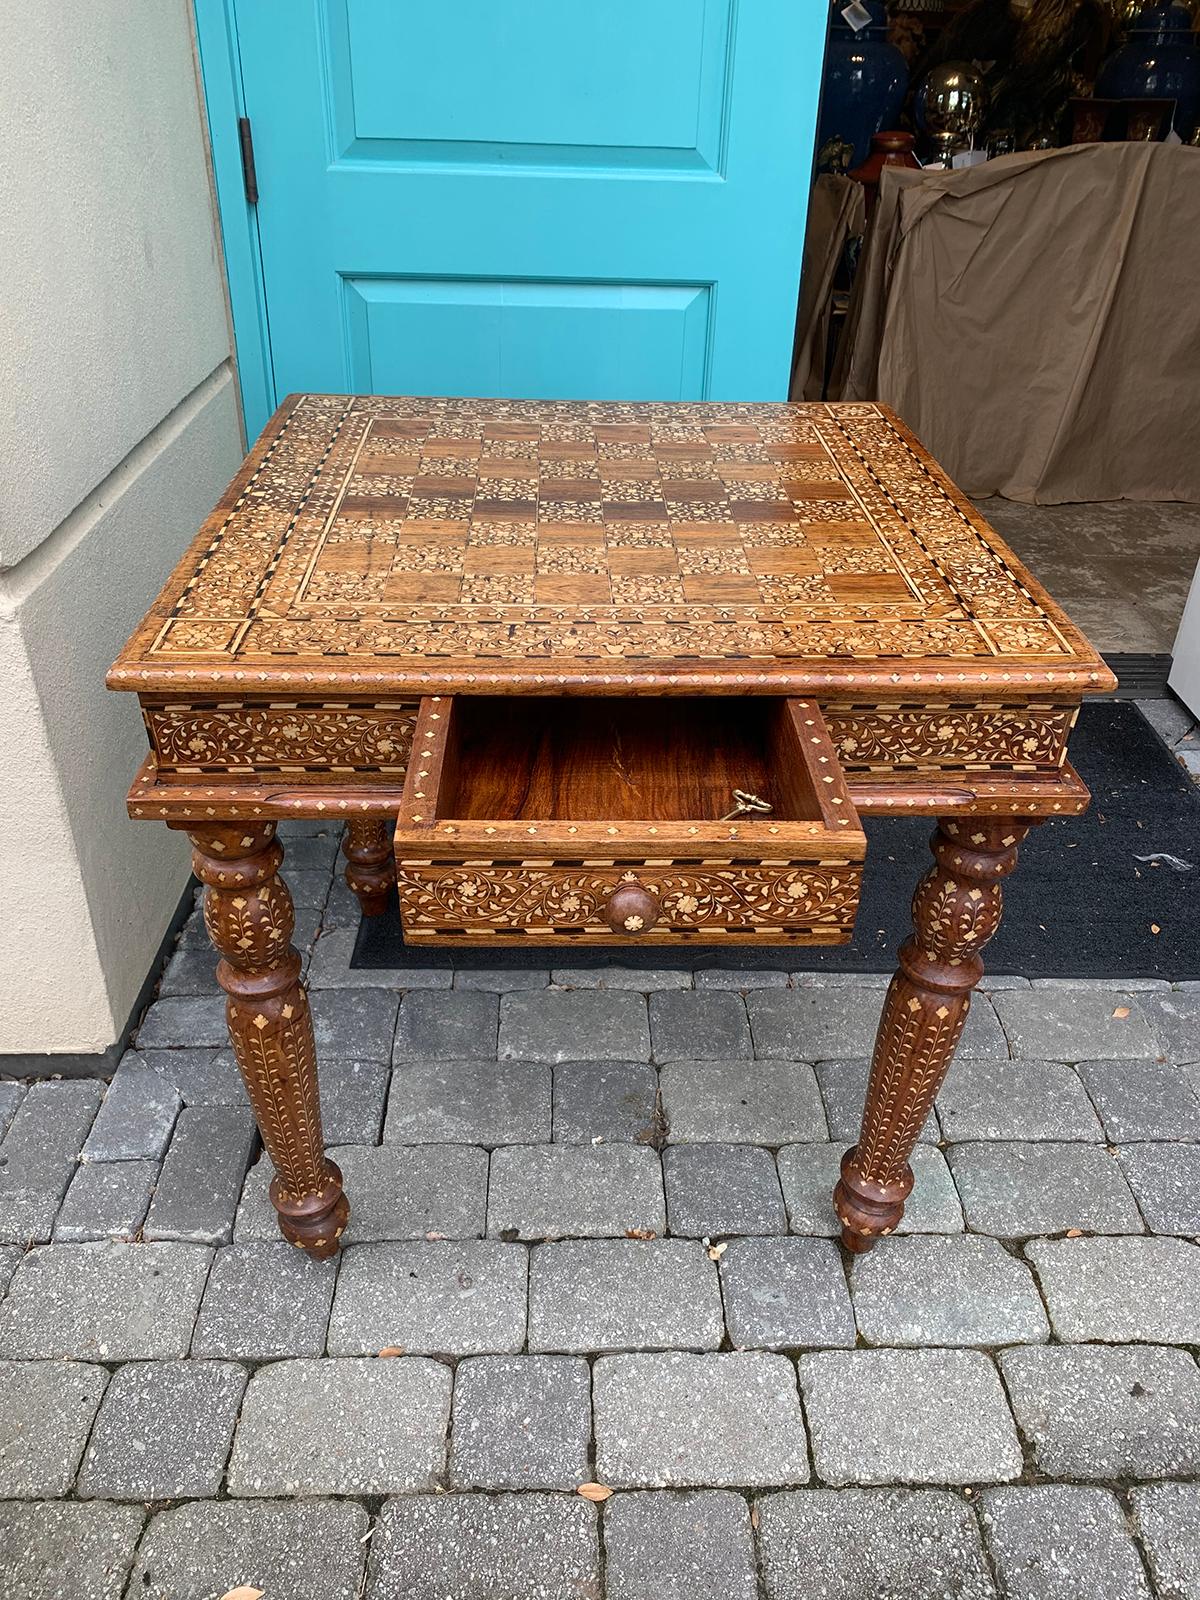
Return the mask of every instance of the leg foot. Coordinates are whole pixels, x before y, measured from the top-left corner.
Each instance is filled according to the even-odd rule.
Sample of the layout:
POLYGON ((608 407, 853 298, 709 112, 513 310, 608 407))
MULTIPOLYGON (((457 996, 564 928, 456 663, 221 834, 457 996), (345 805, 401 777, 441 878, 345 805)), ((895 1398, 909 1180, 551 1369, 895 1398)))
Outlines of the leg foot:
POLYGON ((334 1253, 349 1216, 337 1167, 325 1157, 320 1115, 315 1044, 307 994, 300 980, 300 959, 290 943, 294 922, 290 893, 277 872, 284 856, 272 823, 211 823, 190 828, 194 871, 205 885, 205 920, 213 943, 221 956, 216 975, 227 996, 226 1013, 231 1041, 265 1147, 277 1172, 269 1190, 285 1238, 321 1257, 334 1253))
POLYGON ((860 1254, 899 1225, 913 1180, 909 1159, 956 1048, 970 1006, 971 992, 984 971, 979 951, 999 926, 1002 908, 1001 880, 1016 866, 1017 848, 1029 825, 1008 819, 942 818, 930 842, 935 864, 918 887, 913 900, 914 933, 900 949, 898 969, 887 991, 876 1041, 859 1143, 844 1156, 833 1201, 847 1248, 860 1254))
POLYGON ((347 858, 345 880, 358 899, 364 916, 377 916, 386 911, 395 883, 395 863, 385 821, 374 818, 355 818, 349 821, 342 849, 347 858))

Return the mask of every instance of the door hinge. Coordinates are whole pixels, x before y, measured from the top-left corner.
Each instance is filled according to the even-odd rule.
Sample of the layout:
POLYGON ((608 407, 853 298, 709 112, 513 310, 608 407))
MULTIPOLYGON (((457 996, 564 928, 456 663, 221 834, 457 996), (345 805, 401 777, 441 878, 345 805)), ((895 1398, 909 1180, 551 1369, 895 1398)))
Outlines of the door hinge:
POLYGON ((243 173, 245 198, 248 204, 257 205, 259 197, 251 125, 249 117, 238 118, 238 131, 243 173))

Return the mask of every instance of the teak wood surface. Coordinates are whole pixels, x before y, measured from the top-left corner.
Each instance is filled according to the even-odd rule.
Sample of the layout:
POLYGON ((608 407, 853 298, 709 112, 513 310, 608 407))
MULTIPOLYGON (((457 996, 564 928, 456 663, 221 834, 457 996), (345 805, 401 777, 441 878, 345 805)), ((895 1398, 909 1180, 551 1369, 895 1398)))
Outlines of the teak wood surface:
POLYGON ((272 1191, 286 1237, 320 1255, 335 1250, 347 1213, 339 1176, 322 1149, 311 1024, 294 952, 275 821, 288 816, 345 818, 346 877, 369 915, 383 909, 397 879, 388 829, 393 820, 406 938, 460 943, 829 942, 850 936, 864 858, 859 815, 906 811, 938 817, 933 867, 914 897, 914 929, 885 1002, 860 1142, 846 1158, 835 1201, 849 1247, 861 1250, 897 1224, 912 1177, 907 1160, 960 1034, 1020 838, 1037 820, 1084 809, 1089 797, 1067 760, 1067 738, 1082 696, 1114 686, 1099 656, 889 410, 875 405, 576 403, 301 395, 285 401, 108 676, 110 687, 138 693, 151 750, 129 793, 129 813, 188 831, 227 996, 231 1038, 277 1175, 272 1191), (734 788, 758 795, 771 809, 727 817, 734 788))

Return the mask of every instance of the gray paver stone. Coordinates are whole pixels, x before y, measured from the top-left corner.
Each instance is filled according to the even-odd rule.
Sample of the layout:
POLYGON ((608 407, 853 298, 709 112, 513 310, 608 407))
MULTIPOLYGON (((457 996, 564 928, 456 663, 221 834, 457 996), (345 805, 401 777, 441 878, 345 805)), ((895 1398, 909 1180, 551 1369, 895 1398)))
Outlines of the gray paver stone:
POLYGON ((685 990, 693 987, 692 973, 685 967, 652 968, 640 966, 623 966, 615 962, 599 962, 595 965, 552 969, 551 983, 557 987, 575 989, 599 988, 618 991, 627 990, 649 993, 660 990, 685 990))
POLYGON ((721 1284, 730 1337, 735 1347, 854 1347, 856 1335, 855 1321, 839 1252, 829 1240, 808 1238, 751 1238, 733 1240, 720 1258, 721 1284))
POLYGON ((775 1163, 770 1151, 753 1145, 708 1143, 670 1146, 662 1158, 671 1233, 701 1237, 728 1234, 778 1234, 787 1232, 787 1219, 775 1163))
POLYGON ((61 1496, 70 1490, 109 1375, 102 1367, 80 1363, 0 1361, 0 1499, 19 1499, 61 1496))
POLYGON ((650 1038, 645 997, 635 993, 583 990, 549 990, 531 993, 512 993, 500 997, 499 1055, 502 1059, 537 1060, 556 1063, 574 1060, 650 1060, 650 1038))
POLYGON ((26 1084, 11 1080, 0 1080, 0 1141, 3 1138, 26 1092, 26 1084))
POLYGON ((327 1145, 375 1144, 378 1140, 388 1092, 389 1070, 386 1062, 331 1060, 320 1064, 319 1085, 323 1135, 327 1145))
POLYGON ((1102 1129, 1082 1084, 1071 1067, 1058 1062, 1027 1060, 983 1060, 966 1058, 953 1063, 935 1104, 946 1141, 1017 1140, 1101 1141, 1102 1129))
POLYGON ((12 1277, 24 1253, 23 1249, 19 1246, 0 1246, 0 1298, 6 1293, 12 1277))
POLYGON ((247 1387, 229 1467, 228 1484, 231 1495, 381 1494, 432 1488, 443 1474, 452 1379, 449 1368, 437 1361, 407 1356, 381 1359, 282 1361, 258 1368, 247 1387))
POLYGON ((493 1056, 496 1049, 499 1003, 498 995, 480 991, 460 990, 448 992, 422 990, 408 992, 401 1001, 392 1054, 393 1062, 464 1059, 493 1056))
POLYGON ((1022 1452, 999 1378, 990 1360, 979 1351, 938 1349, 820 1352, 799 1357, 799 1374, 812 1436, 814 1462, 818 1476, 831 1485, 905 1483, 956 1484, 1011 1480, 1022 1473, 1022 1452))
POLYGON ((582 1352, 655 1348, 717 1349, 724 1333, 717 1269, 698 1240, 623 1240, 567 1240, 538 1246, 531 1252, 529 1295, 529 1345, 532 1350, 582 1352))
POLYGON ((984 1491, 980 1518, 1007 1600, 1074 1600, 1085 1595, 1091 1600, 1149 1600, 1150 1593, 1138 1552, 1129 1534, 1120 1505, 1111 1491, 1064 1485, 1011 1486, 984 1491))
POLYGON ((1200 1600, 1200 1483, 1161 1483, 1133 1489, 1130 1496, 1137 1533, 1145 1550, 1150 1571, 1160 1600, 1200 1600))
POLYGON ((319 1060, 323 1062, 335 1059, 387 1062, 391 1054, 399 1004, 399 994, 387 989, 366 988, 362 989, 320 990, 312 992, 311 1003, 316 1047, 319 1060))
MULTIPOLYGON (((841 1230, 832 1205, 832 1192, 839 1175, 841 1157, 849 1146, 844 1144, 798 1144, 779 1151, 778 1168, 792 1233, 836 1237, 841 1230)), ((963 1216, 956 1189, 941 1150, 918 1144, 909 1158, 915 1181, 896 1233, 954 1233, 963 1231, 963 1216)))
POLYGON ((182 1243, 132 1244, 101 1242, 41 1246, 27 1252, 0 1307, 0 1355, 36 1359, 78 1358, 103 1360, 164 1359, 185 1356, 212 1254, 208 1247, 182 1243))
POLYGON ((1036 1268, 1057 1337, 1068 1341, 1200 1343, 1200 1248, 1177 1238, 1152 1237, 1043 1240, 1030 1241, 1025 1252, 1036 1268))
POLYGON ((612 1498, 604 1507, 607 1600, 759 1600, 749 1508, 740 1496, 724 1490, 702 1491, 631 1491, 612 1498))
POLYGON ((146 1239, 179 1240, 210 1244, 226 1243, 231 1236, 241 1190, 258 1135, 249 1111, 240 1107, 198 1106, 185 1108, 180 1113, 143 1230, 146 1239))
MULTIPOLYGON (((145 1518, 144 1510, 130 1506, 56 1502, 28 1504, 14 1501, 0 1504, 0 1573, 4 1575, 6 1600, 120 1600, 145 1518)), ((139 1587, 137 1594, 153 1600, 167 1600, 139 1587)))
POLYGON ((357 928, 326 925, 314 945, 307 975, 309 988, 381 988, 394 991, 410 988, 450 988, 455 976, 448 957, 438 964, 396 968, 363 967, 354 969, 350 964, 356 942, 357 928))
POLYGON ((1156 1058, 1160 1050, 1138 996, 1124 992, 1116 982, 1112 985, 1021 989, 997 993, 992 999, 1009 1041, 1012 1055, 1040 1060, 1077 1061, 1104 1058, 1156 1058), (1118 1011, 1127 1012, 1122 1017, 1113 1014, 1118 1011))
POLYGON ((479 989, 499 993, 514 991, 546 988, 551 980, 549 968, 505 967, 496 968, 464 967, 453 970, 453 987, 465 989, 479 989))
POLYGON ((810 986, 786 990, 761 990, 746 996, 756 1056, 794 1061, 810 1061, 871 1055, 883 997, 876 987, 856 984, 833 986, 810 986))
POLYGON ((672 1142, 718 1141, 734 1144, 761 1144, 776 1147, 788 1143, 826 1139, 827 1127, 823 1104, 812 1067, 806 1063, 777 1060, 738 1063, 735 1067, 725 1060, 672 1060, 660 1070, 663 1104, 672 1142))
POLYGON ((87 1080, 34 1082, 24 1094, 0 1146, 0 1243, 21 1243, 48 1239, 57 1205, 77 1169, 77 1159, 101 1100, 101 1084, 87 1080))
POLYGON ((323 1353, 337 1269, 336 1261, 319 1261, 282 1240, 270 1243, 233 1244, 216 1250, 193 1333, 191 1356, 262 1361, 288 1356, 318 1356, 323 1353))
POLYGON ((979 1232, 1005 1238, 1019 1238, 1074 1229, 1112 1233, 1142 1233, 1142 1220, 1118 1161, 1103 1146, 1081 1143, 993 1141, 950 1146, 948 1158, 969 1228, 979 1232))
POLYGON ((141 1544, 129 1592, 139 1600, 211 1600, 243 1585, 263 1589, 265 1600, 358 1600, 369 1519, 362 1507, 346 1501, 309 1500, 284 1502, 195 1501, 155 1515, 141 1544))
MULTIPOLYGON (((870 1068, 870 1058, 822 1061, 816 1064, 815 1072, 824 1103, 830 1139, 854 1143, 860 1132, 870 1068)), ((922 1143, 936 1144, 941 1136, 935 1112, 931 1110, 918 1137, 922 1143)))
POLYGON ((579 1498, 548 1494, 528 1494, 425 1496, 387 1502, 383 1509, 372 1545, 365 1600, 498 1600, 600 1600, 599 1551, 596 1508, 579 1498))
POLYGON ((491 1241, 371 1244, 353 1246, 343 1252, 328 1333, 330 1355, 373 1354, 384 1348, 400 1347, 417 1354, 454 1355, 515 1352, 524 1344, 526 1328, 527 1254, 522 1246, 491 1241))
POLYGON ((1008 1253, 997 1240, 966 1234, 954 1236, 912 1236, 881 1241, 870 1254, 857 1257, 852 1267, 851 1288, 859 1329, 868 1344, 911 1346, 984 1346, 1045 1341, 1049 1336, 1049 1324, 1031 1272, 1025 1264, 1008 1253))
POLYGON ((576 1146, 563 1144, 507 1147, 493 1152, 488 1201, 488 1235, 532 1239, 565 1236, 624 1236, 630 1229, 664 1232, 665 1218, 660 1160, 655 1150, 631 1145, 576 1146))
POLYGON ((200 1049, 149 1050, 139 1052, 141 1060, 164 1081, 167 1086, 175 1089, 185 1105, 248 1105, 245 1089, 231 1051, 227 1049, 206 1048, 200 1049))
POLYGON ((159 994, 163 996, 200 995, 215 993, 218 988, 216 977, 217 952, 211 947, 179 945, 171 956, 159 987, 159 994))
POLYGON ((145 1217, 159 1172, 158 1162, 151 1160, 80 1163, 54 1224, 53 1237, 56 1242, 81 1242, 105 1238, 130 1239, 136 1235, 145 1217))
POLYGON ((1200 1144, 1137 1143, 1125 1145, 1120 1152, 1121 1165, 1147 1224, 1155 1233, 1200 1236, 1200 1144))
POLYGON ((571 1489, 588 1480, 588 1449, 591 1438, 591 1377, 587 1362, 573 1357, 540 1355, 476 1356, 459 1363, 455 1379, 449 1472, 451 1485, 458 1488, 515 1489, 571 1489))
POLYGON ((759 1546, 767 1600, 935 1600, 992 1600, 995 1595, 974 1513, 958 1496, 946 1492, 848 1488, 799 1491, 768 1496, 757 1500, 759 1546))
POLYGON ((1076 1069, 1101 1117, 1107 1137, 1112 1141, 1200 1139, 1200 1101, 1185 1071, 1175 1064, 1137 1060, 1133 1061, 1094 1061, 1081 1063, 1076 1069))
POLYGON ((550 1138, 552 1099, 551 1070, 546 1064, 473 1059, 458 1061, 406 1062, 394 1069, 384 1130, 384 1141, 462 1143, 491 1147, 508 1143, 531 1143, 550 1138))
POLYGON ((660 1144, 665 1129, 658 1108, 658 1073, 645 1062, 582 1062, 563 1063, 553 1068, 553 1139, 561 1143, 588 1144, 595 1141, 660 1144))
POLYGON ((226 1047, 228 1040, 224 994, 202 996, 168 997, 159 1000, 150 1006, 137 1032, 136 1041, 138 1053, 160 1048, 185 1047, 226 1047))
POLYGON ((182 1102, 177 1089, 133 1051, 128 1051, 122 1058, 83 1147, 86 1159, 98 1162, 138 1159, 161 1159, 167 1148, 182 1102))
POLYGON ((219 1490, 247 1376, 245 1369, 235 1363, 203 1361, 131 1362, 119 1368, 108 1387, 81 1468, 78 1491, 81 1496, 144 1501, 213 1495, 219 1490))
MULTIPOLYGON (((342 1241, 353 1242, 406 1239, 479 1237, 484 1231, 488 1161, 485 1151, 469 1146, 438 1145, 333 1147, 329 1153, 342 1171, 345 1191, 350 1198, 351 1217, 342 1241)), ((273 1168, 265 1155, 249 1173, 237 1215, 233 1236, 237 1242, 274 1241, 279 1237, 277 1218, 268 1193, 273 1168)))
POLYGON ((753 1050, 745 1004, 740 995, 730 992, 698 992, 690 991, 653 993, 649 999, 649 1018, 654 1058, 659 1061, 683 1059, 725 1061, 751 1057, 753 1050))
POLYGON ((593 1368, 593 1389, 597 1477, 612 1487, 775 1486, 805 1483, 809 1478, 807 1443, 793 1366, 785 1357, 758 1351, 696 1355, 679 1353, 601 1356, 593 1368))
POLYGON ((715 967, 699 969, 693 973, 694 987, 698 990, 729 990, 745 994, 753 989, 776 988, 787 988, 790 976, 787 971, 737 965, 732 967, 715 967))
POLYGON ((1084 1346, 1029 1346, 1001 1352, 999 1358, 1015 1414, 1041 1472, 1051 1477, 1090 1480, 1191 1476, 1200 1472, 1200 1370, 1186 1351, 1143 1345, 1124 1347, 1084 1346))
POLYGON ((1188 709, 1175 699, 1163 697, 1159 699, 1136 701, 1138 710, 1154 729, 1164 743, 1171 747, 1181 739, 1193 728, 1196 720, 1188 709))
POLYGON ((1158 1043, 1160 1053, 1170 1061, 1189 1062, 1200 1060, 1200 992, 1168 992, 1149 995, 1143 999, 1142 1006, 1158 1043))

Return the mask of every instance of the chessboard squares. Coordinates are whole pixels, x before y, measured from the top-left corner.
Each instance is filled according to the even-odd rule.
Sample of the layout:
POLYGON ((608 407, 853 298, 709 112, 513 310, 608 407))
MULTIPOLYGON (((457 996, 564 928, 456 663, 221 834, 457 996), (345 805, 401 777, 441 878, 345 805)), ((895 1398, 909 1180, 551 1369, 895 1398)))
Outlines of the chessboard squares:
POLYGON ((799 520, 800 514, 792 500, 754 499, 742 499, 731 497, 730 506, 733 519, 740 523, 764 522, 775 523, 785 523, 799 520))
POLYGON ((578 573, 605 574, 608 568, 605 546, 601 543, 561 542, 552 542, 543 538, 539 540, 536 551, 538 573, 574 574, 578 573))
POLYGON ((388 605, 397 606, 425 603, 454 603, 460 598, 463 576, 459 573, 394 570, 384 589, 383 599, 388 605))
POLYGON ((710 605, 733 604, 757 604, 762 598, 758 582, 750 575, 725 574, 703 571, 683 574, 681 581, 685 600, 692 603, 710 605))
MULTIPOLYGON (((811 513, 811 507, 805 507, 802 516, 802 524, 807 540, 816 547, 879 546, 879 537, 870 523, 863 521, 840 520, 816 521, 811 527, 805 524, 811 513)), ((843 517, 847 508, 842 506, 843 517)))
POLYGON ((676 575, 661 573, 612 572, 610 579, 612 597, 614 604, 657 605, 668 605, 682 602, 684 598, 682 580, 676 575))
POLYGON ((808 606, 825 604, 830 606, 834 605, 834 596, 826 584, 822 573, 816 572, 760 573, 757 579, 762 598, 768 604, 784 604, 792 602, 802 602, 808 606))
POLYGON ((606 605, 611 603, 611 589, 607 572, 572 572, 544 571, 539 569, 535 582, 535 599, 537 603, 591 605, 595 604, 606 605))
POLYGON ((604 532, 609 551, 625 548, 673 547, 677 530, 664 521, 631 521, 606 522, 604 532))
POLYGON ((537 550, 533 544, 525 545, 468 545, 462 555, 461 568, 466 574, 481 575, 491 573, 508 575, 517 574, 533 574, 537 565, 537 550))
POLYGON ((671 545, 663 546, 635 547, 613 546, 611 542, 607 552, 607 562, 610 573, 614 575, 676 575, 679 569, 675 547, 671 545))
POLYGON ((750 546, 746 551, 749 569, 756 574, 796 575, 823 572, 825 564, 814 550, 806 544, 794 545, 780 545, 750 546))
POLYGON ((513 604, 533 604, 535 596, 535 581, 532 574, 491 571, 464 574, 459 599, 467 603, 513 604))
POLYGON ((469 545, 475 547, 518 546, 535 546, 538 538, 538 526, 535 520, 521 521, 515 519, 511 522, 483 519, 478 519, 471 522, 467 536, 469 545))
POLYGON ((706 540, 678 541, 676 547, 679 570, 683 573, 751 574, 747 555, 740 545, 717 538, 706 540))
POLYGON ((824 582, 837 601, 858 605, 891 604, 914 600, 912 592, 903 577, 895 573, 841 573, 827 574, 824 582))

